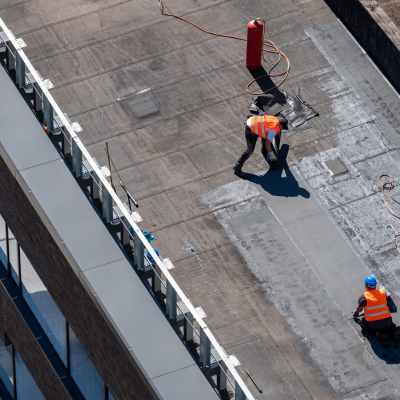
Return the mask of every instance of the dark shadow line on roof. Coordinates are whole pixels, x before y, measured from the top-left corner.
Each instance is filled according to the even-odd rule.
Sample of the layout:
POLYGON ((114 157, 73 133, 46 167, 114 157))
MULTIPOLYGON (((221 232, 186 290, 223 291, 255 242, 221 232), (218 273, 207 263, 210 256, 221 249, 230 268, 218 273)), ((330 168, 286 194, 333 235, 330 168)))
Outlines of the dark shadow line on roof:
MULTIPOLYGON (((18 33, 18 37, 19 36, 31 34, 40 30, 50 28, 56 25, 65 23, 66 22, 72 21, 75 19, 93 14, 103 11, 131 2, 135 1, 136 0, 120 0, 121 2, 104 8, 93 11, 68 18, 61 20, 61 19, 55 22, 44 25, 39 28, 28 31, 23 31, 22 33, 18 33)), ((11 7, 18 6, 18 5, 19 4, 11 6, 11 7)), ((30 2, 33 0, 30 0, 26 2, 30 2)), ((24 4, 26 3, 22 3, 20 4, 24 4)))
MULTIPOLYGON (((370 387, 386 381, 388 381, 392 383, 389 378, 386 378, 379 381, 366 385, 364 385, 360 387, 346 392, 342 392, 343 395, 346 395, 350 393, 370 387)), ((392 385, 394 386, 393 383, 392 385)))
MULTIPOLYGON (((147 57, 110 68, 101 72, 89 75, 85 75, 84 79, 74 79, 57 86, 57 89, 70 85, 74 84, 83 80, 92 79, 92 78, 107 74, 116 70, 120 69, 142 62, 146 61, 172 53, 181 50, 212 40, 218 40, 213 35, 210 39, 200 40, 175 49, 169 51, 151 55, 152 56, 147 57)), ((90 47, 91 45, 84 46, 75 50, 68 50, 67 52, 59 53, 53 56, 42 59, 38 61, 33 57, 32 62, 48 62, 51 58, 61 55, 69 53, 73 53, 86 47, 90 47)), ((286 49, 292 46, 296 46, 302 43, 308 41, 312 41, 308 37, 298 42, 289 44, 280 48, 282 49, 286 49)), ((236 32, 243 30, 241 29, 228 32, 224 34, 232 34, 236 32)))
POLYGON ((0 9, 0 12, 6 10, 7 10, 14 7, 26 4, 27 3, 34 1, 32 0, 24 0, 26 1, 22 1, 16 4, 13 4, 11 5, 0 9))

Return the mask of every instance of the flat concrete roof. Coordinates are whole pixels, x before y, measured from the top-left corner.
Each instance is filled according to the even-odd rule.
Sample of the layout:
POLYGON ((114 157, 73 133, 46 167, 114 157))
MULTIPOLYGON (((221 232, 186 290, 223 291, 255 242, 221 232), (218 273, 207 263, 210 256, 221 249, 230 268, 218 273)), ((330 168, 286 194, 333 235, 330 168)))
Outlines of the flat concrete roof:
MULTIPOLYGON (((253 76, 245 67, 245 43, 207 35, 180 21, 159 15, 157 2, 119 0, 66 2, 34 0, 22 3, 0 2, 0 14, 17 36, 22 36, 29 46, 25 50, 43 77, 50 78, 56 87, 51 91, 65 113, 82 125, 81 139, 101 165, 108 163, 102 147, 107 139, 114 160, 129 190, 140 203, 141 227, 158 237, 154 246, 176 266, 171 272, 195 306, 202 306, 207 315, 206 321, 228 353, 238 356, 242 376, 257 399, 399 399, 399 350, 394 343, 382 343, 363 333, 351 318, 366 275, 373 272, 400 305, 398 254, 391 237, 400 224, 387 213, 377 180, 381 173, 389 173, 399 183, 399 97, 322 0, 293 0, 211 1, 165 0, 166 11, 175 12, 209 30, 245 37, 247 21, 258 16, 266 20, 266 37, 280 47, 291 60, 291 74, 281 89, 300 96, 320 113, 310 121, 311 128, 282 139, 283 153, 288 155, 277 170, 266 173, 268 168, 258 147, 244 167, 247 177, 241 180, 232 174, 232 167, 246 145, 242 129, 252 98, 244 89, 253 76), (258 391, 243 369, 247 368, 263 392, 258 391)), ((270 87, 268 79, 261 86, 270 87)))
POLYGON ((2 125, 0 136, 2 155, 15 169, 13 172, 26 192, 33 198, 33 202, 40 208, 39 216, 51 225, 53 234, 68 252, 73 261, 73 267, 82 277, 102 308, 144 375, 148 380, 160 399, 187 400, 187 395, 180 390, 182 376, 185 369, 189 369, 188 376, 193 379, 186 384, 194 390, 191 397, 199 400, 219 398, 183 343, 174 331, 160 308, 145 287, 124 254, 121 248, 109 232, 95 209, 76 181, 68 165, 59 155, 51 141, 4 69, 0 67, 0 118, 2 125), (156 380, 162 376, 163 380, 156 380))

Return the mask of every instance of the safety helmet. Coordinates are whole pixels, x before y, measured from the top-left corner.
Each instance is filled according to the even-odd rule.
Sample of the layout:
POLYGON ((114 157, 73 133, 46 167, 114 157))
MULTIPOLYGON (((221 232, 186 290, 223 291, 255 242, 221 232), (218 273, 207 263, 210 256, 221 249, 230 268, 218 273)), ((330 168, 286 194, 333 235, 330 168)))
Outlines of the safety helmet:
POLYGON ((377 280, 376 280, 375 276, 371 275, 369 276, 367 276, 364 282, 369 288, 375 288, 377 284, 377 280))

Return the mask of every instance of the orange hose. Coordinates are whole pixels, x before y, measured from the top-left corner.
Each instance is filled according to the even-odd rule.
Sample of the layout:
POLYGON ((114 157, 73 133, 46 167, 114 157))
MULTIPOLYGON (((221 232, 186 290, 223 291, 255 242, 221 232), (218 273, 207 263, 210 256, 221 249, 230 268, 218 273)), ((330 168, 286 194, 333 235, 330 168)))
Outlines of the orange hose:
MULTIPOLYGON (((400 216, 396 214, 391 210, 386 197, 385 193, 385 189, 388 190, 388 193, 391 199, 398 204, 400 204, 400 202, 395 199, 391 194, 390 192, 394 185, 393 181, 390 175, 386 174, 381 174, 378 180, 378 181, 381 187, 381 189, 388 211, 395 217, 399 219, 400 219, 400 216), (382 182, 381 182, 381 177, 386 177, 389 179, 382 182)), ((393 237, 395 241, 396 248, 398 245, 397 240, 397 236, 399 236, 400 235, 400 231, 397 231, 393 236, 393 237)))
MULTIPOLYGON (((261 95, 269 92, 276 88, 281 86, 288 76, 290 68, 290 62, 288 58, 273 42, 269 40, 264 38, 265 32, 265 20, 264 23, 263 48, 263 59, 267 64, 272 65, 272 69, 280 63, 283 56, 287 62, 287 67, 284 72, 269 74, 265 74, 250 81, 246 87, 247 92, 253 95, 261 95), (283 79, 275 86, 263 92, 258 92, 260 93, 250 91, 249 87, 255 82, 262 78, 267 77, 276 77, 279 76, 283 76, 283 79), (265 59, 264 53, 270 53, 279 55, 278 61, 274 62, 270 62, 265 59), (264 46, 268 46, 266 49, 264 46)), ((180 16, 164 12, 163 0, 159 0, 159 9, 162 15, 173 17, 181 20, 208 34, 216 36, 229 38, 248 42, 247 39, 234 36, 221 34, 209 31, 204 29, 180 16)))

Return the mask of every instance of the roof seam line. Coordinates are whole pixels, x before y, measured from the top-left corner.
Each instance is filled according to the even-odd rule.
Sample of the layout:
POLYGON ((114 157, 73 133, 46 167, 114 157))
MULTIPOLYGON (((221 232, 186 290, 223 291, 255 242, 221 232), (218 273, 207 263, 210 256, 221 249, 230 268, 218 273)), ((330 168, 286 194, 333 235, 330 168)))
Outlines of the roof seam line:
POLYGON ((60 160, 63 161, 61 157, 59 155, 59 158, 42 163, 26 168, 19 170, 16 171, 20 173, 34 168, 48 164, 53 162, 60 161, 60 160))
POLYGON ((80 271, 83 273, 85 273, 87 271, 93 270, 93 269, 108 265, 109 264, 115 263, 115 262, 123 260, 127 260, 127 258, 125 257, 121 257, 123 258, 118 259, 102 264, 80 271))
POLYGON ((197 365, 194 361, 193 364, 186 366, 182 368, 180 368, 176 370, 171 371, 157 376, 150 378, 150 380, 153 380, 163 376, 165 376, 176 372, 179 371, 189 368, 193 366, 197 366, 197 365))

